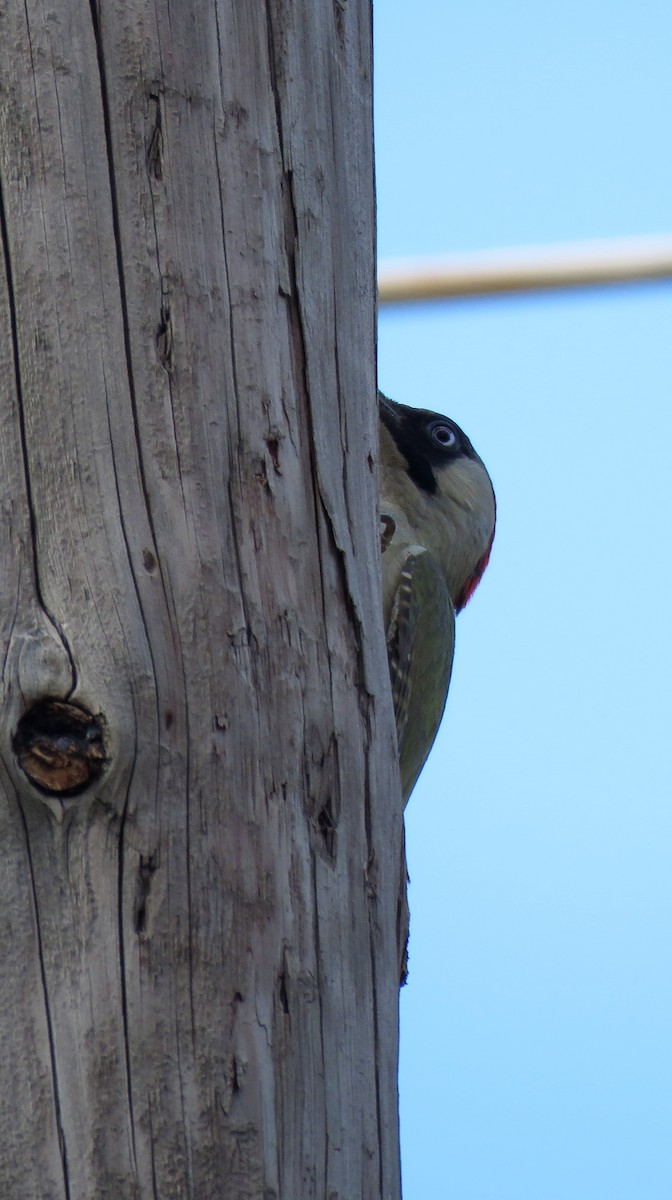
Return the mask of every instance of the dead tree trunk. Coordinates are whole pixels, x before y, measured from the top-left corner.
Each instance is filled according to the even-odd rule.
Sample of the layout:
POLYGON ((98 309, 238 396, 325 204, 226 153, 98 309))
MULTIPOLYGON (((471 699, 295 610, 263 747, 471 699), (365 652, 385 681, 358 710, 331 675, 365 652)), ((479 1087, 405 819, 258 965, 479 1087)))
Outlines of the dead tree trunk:
POLYGON ((401 816, 378 584, 370 4, 339 0, 178 0, 73 0, 55 5, 9 0, 0 13, 1 620, 3 642, 0 837, 0 1194, 4 1200, 90 1200, 94 1197, 225 1200, 395 1200, 399 1195, 396 1090, 398 957, 395 934, 401 816))

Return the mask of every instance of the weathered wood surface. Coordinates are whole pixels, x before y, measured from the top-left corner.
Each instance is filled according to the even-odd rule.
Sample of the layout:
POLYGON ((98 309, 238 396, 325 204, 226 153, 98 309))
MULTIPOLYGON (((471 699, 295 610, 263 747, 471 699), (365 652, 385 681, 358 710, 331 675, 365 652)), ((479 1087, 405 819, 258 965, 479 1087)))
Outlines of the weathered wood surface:
POLYGON ((370 5, 339 0, 245 3, 228 0, 108 0, 102 5, 9 0, 0 13, 0 563, 0 616, 4 651, 0 783, 0 1195, 6 1200, 89 1200, 93 1197, 364 1200, 398 1198, 396 914, 401 816, 379 599, 375 469, 374 289, 370 5), (11 746, 17 721, 32 702, 67 695, 103 719, 109 763, 101 779, 82 796, 61 800, 40 796, 20 771, 11 746))

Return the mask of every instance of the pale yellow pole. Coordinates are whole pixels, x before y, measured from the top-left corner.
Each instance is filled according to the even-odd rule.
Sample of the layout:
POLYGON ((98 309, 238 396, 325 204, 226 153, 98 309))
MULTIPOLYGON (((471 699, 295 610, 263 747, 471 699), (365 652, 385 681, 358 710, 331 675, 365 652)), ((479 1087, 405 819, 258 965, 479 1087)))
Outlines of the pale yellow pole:
POLYGON ((451 299, 603 285, 611 285, 672 278, 672 234, 476 252, 413 260, 384 261, 379 264, 378 284, 380 305, 444 299, 451 299))

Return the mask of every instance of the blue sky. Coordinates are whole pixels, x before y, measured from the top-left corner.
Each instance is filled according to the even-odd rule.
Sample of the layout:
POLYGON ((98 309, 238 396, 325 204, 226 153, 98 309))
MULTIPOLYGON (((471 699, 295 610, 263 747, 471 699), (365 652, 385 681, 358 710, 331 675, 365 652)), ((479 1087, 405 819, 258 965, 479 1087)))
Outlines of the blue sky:
MULTIPOLYGON (((386 309, 379 320, 379 380, 384 390, 401 401, 442 410, 460 421, 489 467, 498 497, 498 532, 490 568, 470 607, 458 618, 455 675, 439 740, 407 809, 412 918, 409 983, 402 994, 401 1105, 404 1200, 669 1200, 672 1195, 672 782, 670 777, 672 648, 670 533, 672 525, 672 283, 636 288, 386 309)), ((662 3, 532 5, 420 0, 412 9, 396 0, 375 0, 376 138, 380 258, 669 231, 672 227, 670 9, 662 3)))

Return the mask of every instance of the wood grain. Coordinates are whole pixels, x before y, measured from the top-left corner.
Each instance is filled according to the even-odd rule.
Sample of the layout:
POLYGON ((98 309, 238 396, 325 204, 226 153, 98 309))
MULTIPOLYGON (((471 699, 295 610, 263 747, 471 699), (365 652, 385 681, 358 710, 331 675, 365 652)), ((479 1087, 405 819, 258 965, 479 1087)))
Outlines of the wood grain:
POLYGON ((22 1200, 103 1196, 255 1200, 398 1198, 396 934, 401 807, 380 604, 376 474, 375 334, 370 5, 348 3, 120 2, 57 5, 11 0, 0 16, 0 434, 3 675, 0 934, 8 965, 0 974, 0 1194, 22 1200), (73 700, 102 721, 107 758, 103 776, 82 796, 56 799, 33 790, 12 753, 13 732, 27 706, 46 696, 73 700))

